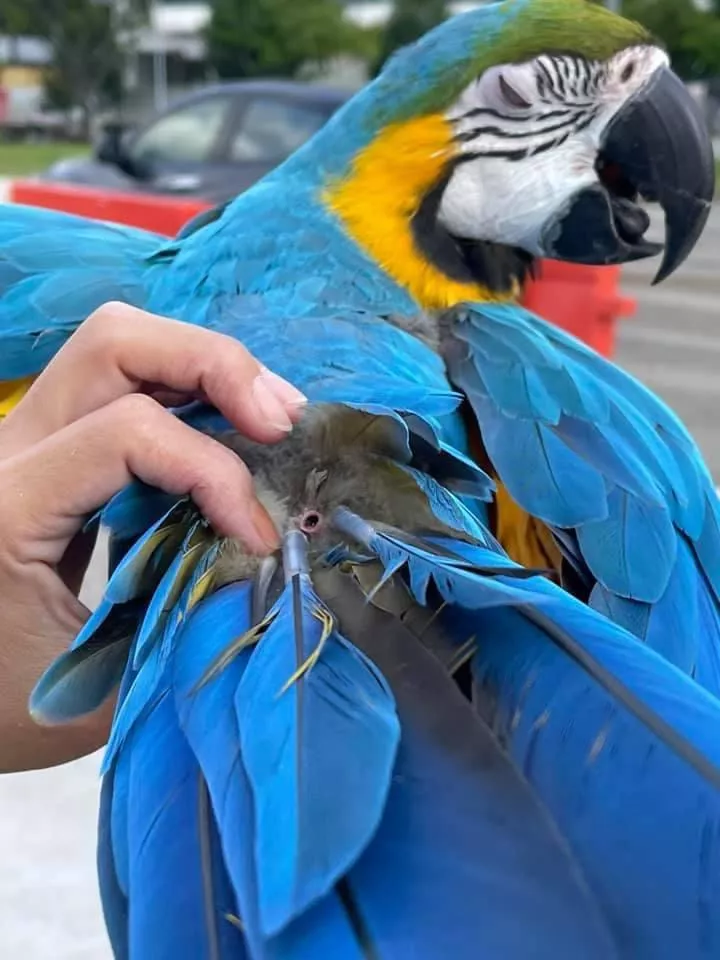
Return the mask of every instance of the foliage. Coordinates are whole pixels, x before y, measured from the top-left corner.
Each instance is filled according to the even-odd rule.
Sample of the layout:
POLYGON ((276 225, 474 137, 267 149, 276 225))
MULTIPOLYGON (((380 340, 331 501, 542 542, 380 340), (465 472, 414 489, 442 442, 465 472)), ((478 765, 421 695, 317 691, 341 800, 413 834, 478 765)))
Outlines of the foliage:
POLYGON ((377 73, 385 62, 396 50, 417 40, 424 34, 447 18, 449 12, 446 0, 396 0, 394 10, 381 39, 379 55, 375 68, 377 73))
POLYGON ((277 76, 293 77, 307 64, 321 64, 340 54, 360 51, 363 43, 361 32, 345 20, 339 0, 219 0, 214 0, 212 18, 207 32, 208 60, 222 79, 277 76))
POLYGON ((52 68, 47 80, 46 91, 50 105, 62 108, 80 104, 89 114, 104 98, 108 88, 117 88, 118 78, 122 62, 111 19, 110 5, 94 3, 90 0, 62 0, 62 11, 58 10, 59 2, 40 0, 45 12, 38 22, 38 27, 42 22, 43 34, 51 42, 53 50, 52 68), (53 6, 57 8, 52 16, 47 15, 53 6))
POLYGON ((684 80, 691 81, 711 78, 720 75, 720 0, 713 0, 713 5, 708 9, 702 9, 692 0, 622 0, 622 15, 643 23, 668 51, 675 69, 684 80))
POLYGON ((104 102, 116 102, 120 95, 123 56, 118 37, 138 24, 147 13, 149 0, 127 0, 121 5, 112 0, 3 0, 0 15, 0 31, 11 35, 32 34, 48 40, 52 50, 52 61, 46 78, 46 94, 49 105, 55 107, 80 106, 88 119, 94 110, 104 102))
POLYGON ((0 10, 0 34, 5 35, 16 36, 31 33, 33 25, 32 11, 29 5, 21 0, 3 0, 0 10))

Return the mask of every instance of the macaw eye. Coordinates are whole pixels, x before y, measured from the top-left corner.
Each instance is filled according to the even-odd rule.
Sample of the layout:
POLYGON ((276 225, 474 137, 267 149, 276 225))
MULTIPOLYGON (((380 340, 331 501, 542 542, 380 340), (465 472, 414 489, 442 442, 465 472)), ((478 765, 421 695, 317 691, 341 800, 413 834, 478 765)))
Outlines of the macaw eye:
POLYGON ((634 61, 630 61, 624 68, 620 78, 622 83, 626 83, 630 81, 634 75, 636 68, 636 64, 634 61))
POLYGON ((522 64, 508 64, 488 68, 480 77, 471 89, 470 95, 462 105, 466 108, 482 108, 494 110, 504 115, 518 111, 526 112, 532 109, 537 90, 533 66, 530 62, 522 64))
POLYGON ((502 95, 507 104, 517 109, 529 109, 531 104, 524 99, 508 82, 503 75, 500 75, 498 85, 502 95))

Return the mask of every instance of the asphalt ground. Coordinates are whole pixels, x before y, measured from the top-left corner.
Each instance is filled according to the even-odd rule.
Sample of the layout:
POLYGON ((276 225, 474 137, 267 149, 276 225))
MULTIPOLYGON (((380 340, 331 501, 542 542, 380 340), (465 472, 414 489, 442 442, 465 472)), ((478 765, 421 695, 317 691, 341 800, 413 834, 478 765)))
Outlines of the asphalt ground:
POLYGON ((715 205, 705 232, 691 256, 675 275, 656 288, 651 286, 655 262, 626 266, 623 276, 623 292, 638 300, 637 316, 620 324, 616 361, 636 376, 665 400, 683 420, 697 441, 715 478, 720 483, 720 255, 720 205, 715 205))
MULTIPOLYGON (((51 771, 0 777, 0 957, 27 960, 110 960, 102 923, 95 877, 95 837, 99 757, 95 757, 51 771)), ((679 413, 697 439, 715 476, 720 478, 720 421, 717 410, 720 399, 720 207, 716 207, 701 243, 678 275, 658 288, 650 288, 653 265, 635 265, 625 269, 623 291, 640 302, 636 318, 620 324, 617 361, 655 390, 679 413)), ((102 588, 102 566, 95 563, 86 585, 86 602, 94 602, 102 588)))

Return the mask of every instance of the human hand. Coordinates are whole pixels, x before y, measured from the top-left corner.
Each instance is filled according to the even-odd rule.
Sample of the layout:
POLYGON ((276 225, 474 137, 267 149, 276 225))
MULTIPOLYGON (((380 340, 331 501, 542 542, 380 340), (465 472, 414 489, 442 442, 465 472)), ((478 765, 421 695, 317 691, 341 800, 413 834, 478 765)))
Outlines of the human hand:
POLYGON ((259 442, 275 442, 284 437, 301 414, 304 398, 295 388, 263 368, 239 343, 226 336, 152 315, 123 304, 106 304, 84 323, 0 426, 0 738, 0 772, 56 765, 89 753, 104 744, 112 714, 112 703, 90 718, 59 728, 39 728, 28 714, 27 701, 34 684, 51 661, 68 647, 90 613, 76 598, 94 544, 80 532, 86 519, 134 477, 174 494, 189 494, 218 533, 242 540, 258 553, 268 553, 278 546, 277 533, 268 515, 255 496, 249 471, 232 451, 179 421, 155 398, 204 397, 222 412, 238 431, 259 442))

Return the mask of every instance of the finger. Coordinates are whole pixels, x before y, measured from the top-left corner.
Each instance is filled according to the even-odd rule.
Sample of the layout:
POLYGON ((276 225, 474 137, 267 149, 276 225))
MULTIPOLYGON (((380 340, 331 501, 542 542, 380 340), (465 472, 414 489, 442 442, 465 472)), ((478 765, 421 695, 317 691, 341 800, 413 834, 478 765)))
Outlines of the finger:
POLYGON ((33 556, 20 559, 57 564, 86 514, 93 512, 127 484, 133 476, 173 494, 190 495, 217 532, 243 541, 253 551, 264 555, 278 546, 278 536, 272 521, 255 496, 250 472, 233 452, 182 423, 158 403, 144 395, 128 395, 70 425, 31 448, 1 463, 3 496, 0 500, 0 525, 5 549, 29 550, 28 545, 37 545, 33 556))
POLYGON ((114 698, 105 703, 96 713, 71 722, 60 727, 40 727, 27 713, 26 705, 31 686, 26 690, 22 688, 23 698, 20 702, 19 689, 15 684, 11 699, 4 701, 0 713, 0 731, 6 733, 0 753, 0 774, 44 769, 73 761, 96 751, 106 744, 114 715, 115 702, 114 698), (11 718, 10 722, 4 723, 4 714, 11 718))
POLYGON ((110 303, 101 308, 86 321, 62 349, 0 428, 0 455, 6 456, 36 443, 69 424, 127 394, 160 387, 177 394, 204 395, 241 432, 260 443, 280 440, 300 417, 305 398, 295 388, 263 367, 240 343, 228 336, 157 316, 123 304, 110 303))

